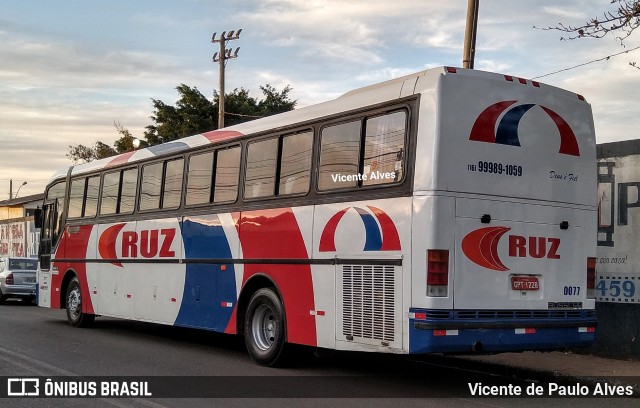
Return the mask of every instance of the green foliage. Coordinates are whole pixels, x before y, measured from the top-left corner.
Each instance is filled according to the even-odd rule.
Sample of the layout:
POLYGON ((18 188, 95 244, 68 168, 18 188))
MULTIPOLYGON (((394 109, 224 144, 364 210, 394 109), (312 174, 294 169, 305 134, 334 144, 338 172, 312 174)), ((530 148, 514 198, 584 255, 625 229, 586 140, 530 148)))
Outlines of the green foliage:
POLYGON ((143 136, 149 145, 154 145, 182 138, 188 136, 208 131, 215 128, 215 123, 214 119, 217 114, 211 102, 194 87, 192 88, 184 84, 180 84, 176 89, 180 95, 175 106, 169 105, 160 100, 152 99, 154 108, 154 113, 150 117, 154 123, 147 126, 143 136))
MULTIPOLYGON (((144 140, 140 140, 140 147, 146 147, 163 143, 216 129, 218 124, 218 105, 219 95, 215 91, 213 102, 208 100, 196 87, 181 84, 176 88, 179 96, 175 106, 166 104, 162 100, 152 99, 154 111, 150 118, 153 123, 145 127, 144 140)), ((289 95, 291 88, 287 85, 281 92, 268 84, 259 88, 265 97, 259 101, 249 95, 249 91, 243 88, 235 89, 230 93, 225 94, 225 125, 230 126, 263 117, 295 109, 296 101, 290 99, 289 95)), ((95 160, 134 150, 133 142, 135 138, 128 129, 124 128, 119 122, 114 122, 117 132, 122 136, 114 142, 114 148, 98 140, 91 148, 80 144, 69 146, 69 151, 66 156, 75 163, 84 163, 95 160)))

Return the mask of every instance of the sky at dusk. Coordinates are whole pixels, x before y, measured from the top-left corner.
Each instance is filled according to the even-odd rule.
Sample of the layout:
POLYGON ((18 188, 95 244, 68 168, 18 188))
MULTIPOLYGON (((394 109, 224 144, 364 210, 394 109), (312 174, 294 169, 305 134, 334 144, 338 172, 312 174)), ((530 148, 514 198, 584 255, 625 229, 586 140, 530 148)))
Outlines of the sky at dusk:
MULTIPOLYGON (((335 98, 350 90, 440 65, 461 66, 467 1, 383 0, 182 0, 111 0, 107 1, 53 0, 0 0, 0 200, 9 199, 9 180, 13 178, 14 192, 25 181, 19 196, 41 193, 52 173, 73 163, 65 156, 70 144, 92 145, 99 140, 111 145, 119 136, 113 124, 117 121, 140 139, 152 113, 152 97, 173 105, 178 96, 175 87, 182 83, 195 87, 210 98, 218 85, 218 66, 211 61, 218 44, 211 44, 212 33, 243 28, 240 39, 228 44, 240 48, 238 59, 227 62, 226 91, 242 87, 261 98, 260 85, 269 84, 280 90, 288 85, 292 88, 290 96, 302 107, 335 98)), ((640 33, 627 38, 625 49, 613 38, 560 41, 561 33, 533 28, 564 23, 578 25, 610 8, 609 0, 513 1, 484 0, 480 3, 475 68, 527 78, 533 78, 640 46, 640 33)), ((583 94, 592 105, 598 143, 640 138, 640 116, 637 102, 640 85, 640 70, 629 66, 629 61, 640 61, 639 50, 538 79, 543 82, 583 94)))

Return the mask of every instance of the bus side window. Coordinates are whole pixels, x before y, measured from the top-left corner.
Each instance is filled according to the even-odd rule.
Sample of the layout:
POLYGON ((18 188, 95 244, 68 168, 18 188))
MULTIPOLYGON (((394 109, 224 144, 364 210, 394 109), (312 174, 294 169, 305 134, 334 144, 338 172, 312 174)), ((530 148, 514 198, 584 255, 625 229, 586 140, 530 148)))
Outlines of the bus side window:
POLYGON ((189 157, 188 164, 186 201, 186 206, 202 204, 206 204, 210 203, 213 173, 214 157, 214 151, 201 154, 193 155, 189 157))
POLYGON ((406 122, 406 114, 403 110, 389 114, 367 119, 366 123, 364 161, 363 173, 367 178, 362 180, 364 186, 394 183, 402 180, 404 165, 403 166, 406 122))
POLYGON ((83 208, 84 200, 86 178, 81 178, 72 180, 70 192, 69 203, 68 218, 74 218, 81 217, 83 208))
POLYGON ((103 215, 115 214, 117 209, 118 195, 120 179, 120 171, 114 171, 116 172, 106 173, 103 178, 103 182, 101 194, 101 199, 100 214, 103 215))
POLYGON ((233 148, 218 150, 216 152, 216 163, 215 180, 214 195, 213 199, 214 203, 232 202, 236 201, 238 193, 238 185, 240 170, 240 162, 241 152, 240 147, 233 147, 233 148))
POLYGON ((323 128, 321 136, 321 145, 318 187, 321 190, 329 190, 341 188, 353 188, 357 186, 358 182, 358 166, 360 154, 361 124, 361 120, 349 122, 323 128))
POLYGON ((278 195, 303 194, 309 192, 309 185, 311 170, 313 138, 313 132, 307 132, 285 136, 282 140, 282 149, 280 165, 280 174, 278 195))
POLYGON ((181 202, 183 181, 184 161, 181 157, 180 159, 170 160, 165 163, 165 168, 163 184, 162 209, 174 209, 179 207, 181 202))
POLYGON ((124 170, 122 173, 122 182, 121 191, 118 209, 118 214, 129 214, 133 212, 135 204, 137 181, 137 175, 138 171, 136 167, 132 169, 124 170))
POLYGON ((65 198, 66 182, 61 182, 51 187, 47 193, 47 200, 56 200, 56 211, 51 213, 51 238, 52 248, 55 246, 63 228, 62 221, 62 215, 65 204, 65 198))
POLYGON ((143 166, 142 171, 142 175, 139 208, 140 211, 159 209, 160 207, 160 202, 162 183, 163 163, 159 162, 143 166))
POLYGON ((103 178, 103 184, 102 188, 100 212, 101 215, 124 214, 129 214, 133 212, 135 203, 137 182, 137 167, 125 170, 106 173, 103 178))
POLYGON ((86 189, 85 205, 83 217, 91 218, 96 216, 97 212, 98 198, 99 194, 100 180, 100 176, 95 176, 87 178, 86 189))
POLYGON ((278 146, 278 138, 272 138, 270 139, 248 144, 245 189, 244 196, 248 199, 272 196, 275 194, 275 184, 278 146))

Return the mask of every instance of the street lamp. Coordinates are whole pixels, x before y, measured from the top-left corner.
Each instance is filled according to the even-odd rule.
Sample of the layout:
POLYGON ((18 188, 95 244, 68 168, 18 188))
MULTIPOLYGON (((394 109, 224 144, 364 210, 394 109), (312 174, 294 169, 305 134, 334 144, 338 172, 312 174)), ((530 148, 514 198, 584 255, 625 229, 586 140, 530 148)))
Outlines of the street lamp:
POLYGON ((17 190, 14 198, 17 198, 18 196, 19 190, 20 192, 21 187, 27 184, 27 181, 24 181, 18 188, 17 190))

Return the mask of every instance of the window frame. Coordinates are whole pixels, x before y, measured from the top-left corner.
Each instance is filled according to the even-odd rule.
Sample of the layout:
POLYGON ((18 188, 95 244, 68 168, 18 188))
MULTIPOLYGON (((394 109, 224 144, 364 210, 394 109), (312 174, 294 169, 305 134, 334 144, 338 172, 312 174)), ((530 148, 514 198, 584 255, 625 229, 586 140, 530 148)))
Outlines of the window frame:
POLYGON ((184 200, 185 160, 184 155, 165 158, 159 160, 141 163, 139 167, 138 173, 137 199, 136 207, 134 213, 144 214, 158 212, 165 212, 180 209, 184 200), (153 208, 141 209, 142 199, 142 192, 144 176, 144 171, 146 167, 156 166, 161 165, 160 190, 158 200, 158 208, 153 208), (182 161, 182 166, 181 181, 180 196, 177 206, 165 207, 164 203, 165 199, 166 183, 167 171, 170 162, 181 161, 182 161))
POLYGON ((140 166, 135 165, 115 169, 110 171, 105 170, 100 173, 101 181, 98 208, 98 217, 103 218, 132 215, 136 213, 139 187, 140 173, 140 166), (115 212, 106 214, 102 212, 104 185, 104 180, 106 176, 113 173, 119 173, 118 190, 117 195, 115 212), (132 207, 132 211, 123 213, 120 209, 121 209, 122 190, 123 184, 124 172, 134 170, 136 171, 136 182, 133 206, 132 207))
POLYGON ((365 111, 361 113, 342 118, 338 120, 324 123, 319 127, 317 140, 318 148, 318 152, 315 158, 315 170, 316 174, 315 193, 322 196, 330 194, 355 192, 384 189, 402 186, 408 178, 408 163, 410 159, 413 164, 415 157, 415 146, 412 146, 411 135, 414 131, 412 125, 412 111, 407 104, 399 105, 397 106, 391 106, 387 109, 365 111), (390 183, 384 183, 369 185, 364 185, 362 180, 357 180, 355 186, 344 187, 332 189, 320 189, 321 165, 323 130, 327 128, 356 121, 360 121, 360 144, 358 154, 357 174, 362 174, 364 170, 366 138, 367 123, 369 119, 378 118, 386 115, 390 115, 398 112, 405 112, 404 141, 404 155, 402 165, 402 177, 397 181, 390 183), (407 152, 411 152, 411 156, 407 152))
MULTIPOLYGON (((85 177, 87 181, 92 177, 98 177, 98 194, 96 206, 96 213, 94 217, 68 219, 68 225, 81 225, 87 222, 119 222, 171 217, 185 217, 232 212, 303 206, 311 206, 352 201, 381 199, 412 196, 417 140, 417 132, 420 101, 420 95, 412 95, 392 101, 388 101, 354 109, 350 109, 285 125, 271 129, 243 135, 232 140, 223 140, 191 147, 181 151, 149 157, 130 163, 123 163, 83 172, 58 180, 48 187, 52 188, 59 182, 70 181, 77 177, 85 177), (405 121, 404 150, 401 179, 394 183, 319 191, 318 186, 321 143, 321 131, 325 127, 354 120, 361 120, 392 113, 401 110, 406 113, 405 121), (273 137, 279 138, 306 132, 312 133, 311 158, 308 191, 303 194, 282 194, 252 199, 244 199, 244 185, 246 166, 247 147, 250 143, 273 137), (236 199, 233 201, 214 203, 212 198, 215 187, 215 170, 212 174, 212 189, 209 202, 187 205, 187 186, 189 174, 189 161, 192 156, 212 152, 214 156, 217 151, 239 147, 239 162, 236 199), (179 208, 142 211, 138 210, 142 176, 142 167, 159 160, 171 160, 183 157, 183 187, 181 193, 181 204, 179 208), (122 172, 133 168, 137 169, 136 201, 133 213, 121 213, 101 214, 103 197, 102 192, 105 174, 115 171, 122 172)), ((278 170, 282 170, 281 151, 278 158, 278 170)), ((64 201, 65 210, 63 217, 67 218, 68 203, 64 201)), ((86 194, 83 203, 85 213, 88 204, 86 194)), ((284 190, 278 178, 278 193, 284 190)), ((362 132, 366 132, 366 123, 363 123, 362 132)), ((70 184, 67 188, 67 194, 70 194, 70 184)), ((118 200, 122 200, 120 190, 118 200)))
POLYGON ((316 129, 312 126, 307 126, 276 134, 272 133, 266 136, 247 141, 243 149, 245 154, 244 160, 242 164, 243 175, 242 180, 242 196, 243 202, 248 203, 264 200, 272 200, 285 199, 291 197, 299 198, 308 196, 313 190, 312 185, 314 182, 314 169, 316 146, 316 129), (304 134, 311 133, 311 159, 309 163, 309 171, 307 181, 307 188, 305 192, 287 194, 281 192, 282 157, 284 143, 284 139, 288 137, 304 134), (266 141, 275 139, 277 143, 277 148, 275 168, 273 195, 255 197, 246 197, 246 177, 249 155, 249 145, 266 141))
POLYGON ((232 143, 234 144, 216 146, 202 150, 198 150, 188 153, 185 158, 186 164, 186 182, 184 182, 184 190, 182 200, 184 204, 184 208, 191 209, 201 208, 209 206, 224 206, 238 203, 241 196, 241 180, 244 174, 243 159, 244 143, 232 143), (239 152, 238 168, 236 184, 236 196, 234 200, 219 202, 214 202, 215 192, 215 182, 217 174, 218 156, 218 152, 231 150, 235 148, 239 149, 238 154, 239 152), (191 167, 191 158, 198 155, 212 154, 212 164, 211 175, 209 183, 209 196, 208 201, 202 203, 192 204, 187 204, 188 189, 188 185, 191 167))

